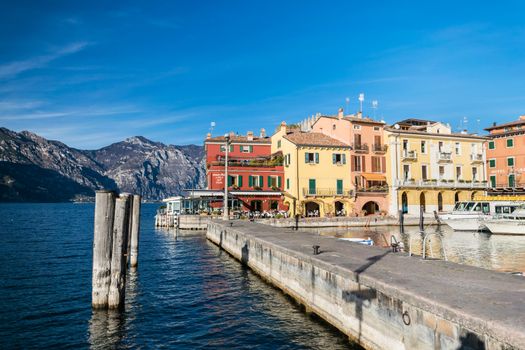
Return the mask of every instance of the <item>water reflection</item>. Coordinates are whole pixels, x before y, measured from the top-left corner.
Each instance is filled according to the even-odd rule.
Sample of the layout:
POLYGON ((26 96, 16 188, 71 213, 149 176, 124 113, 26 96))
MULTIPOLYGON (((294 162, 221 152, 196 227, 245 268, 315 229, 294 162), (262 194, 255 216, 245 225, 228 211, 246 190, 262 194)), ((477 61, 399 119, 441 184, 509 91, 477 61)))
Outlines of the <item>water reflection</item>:
MULTIPOLYGON (((446 225, 426 227, 426 232, 438 233, 442 238, 449 261, 504 272, 525 272, 525 236, 492 235, 484 232, 464 232, 454 231, 446 225)), ((422 254, 423 237, 419 231, 419 227, 407 226, 404 234, 400 233, 398 227, 376 227, 371 229, 359 228, 316 228, 307 230, 326 236, 361 238, 371 238, 376 246, 389 247, 393 235, 398 241, 402 241, 408 253, 410 245, 414 254, 418 255, 422 254)), ((443 257, 443 250, 439 237, 431 236, 427 244, 427 256, 443 257)))

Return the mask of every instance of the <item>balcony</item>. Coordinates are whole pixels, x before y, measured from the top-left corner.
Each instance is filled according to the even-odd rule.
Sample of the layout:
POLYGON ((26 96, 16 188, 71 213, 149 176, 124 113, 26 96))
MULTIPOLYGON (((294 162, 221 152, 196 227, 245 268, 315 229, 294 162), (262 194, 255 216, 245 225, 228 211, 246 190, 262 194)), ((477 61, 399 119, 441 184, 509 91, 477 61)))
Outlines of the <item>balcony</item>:
POLYGON ((369 147, 366 143, 362 143, 358 144, 357 143, 353 143, 352 145, 352 149, 357 153, 368 153, 369 151, 369 147))
POLYGON ((377 186, 361 187, 356 190, 357 193, 384 193, 388 192, 389 189, 387 185, 383 185, 381 186, 377 186))
POLYGON ((403 180, 398 180, 397 185, 399 187, 427 188, 448 188, 477 189, 485 189, 489 187, 487 181, 481 181, 459 180, 435 179, 420 180, 408 179, 403 180))
POLYGON ((481 154, 471 154, 470 157, 472 163, 483 163, 483 155, 481 154))
MULTIPOLYGON (((259 160, 228 160, 228 167, 270 167, 283 166, 283 160, 267 160, 263 161, 259 160)), ((225 166, 225 162, 222 158, 221 160, 210 162, 207 166, 225 166)))
POLYGON ((303 188, 303 196, 306 197, 349 197, 353 196, 353 191, 349 189, 324 188, 317 188, 313 189, 307 188, 303 188))
POLYGON ((417 160, 417 152, 413 150, 403 150, 401 156, 402 160, 409 161, 413 161, 417 160))
POLYGON ((374 153, 383 154, 387 152, 387 150, 388 146, 386 145, 377 144, 373 144, 372 146, 372 150, 374 153))
POLYGON ((438 155, 438 162, 441 163, 445 163, 452 162, 452 154, 449 152, 439 152, 438 155))

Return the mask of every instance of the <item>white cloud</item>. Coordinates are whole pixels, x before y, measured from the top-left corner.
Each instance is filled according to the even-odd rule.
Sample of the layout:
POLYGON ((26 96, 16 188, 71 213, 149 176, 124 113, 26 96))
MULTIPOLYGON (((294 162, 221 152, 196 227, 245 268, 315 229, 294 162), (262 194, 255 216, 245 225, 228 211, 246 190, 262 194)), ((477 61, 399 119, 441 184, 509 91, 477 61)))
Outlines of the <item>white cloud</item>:
POLYGON ((63 47, 50 54, 35 57, 25 60, 14 61, 0 66, 0 79, 13 77, 23 72, 44 67, 49 63, 64 56, 76 53, 84 49, 89 44, 86 42, 76 42, 63 47))

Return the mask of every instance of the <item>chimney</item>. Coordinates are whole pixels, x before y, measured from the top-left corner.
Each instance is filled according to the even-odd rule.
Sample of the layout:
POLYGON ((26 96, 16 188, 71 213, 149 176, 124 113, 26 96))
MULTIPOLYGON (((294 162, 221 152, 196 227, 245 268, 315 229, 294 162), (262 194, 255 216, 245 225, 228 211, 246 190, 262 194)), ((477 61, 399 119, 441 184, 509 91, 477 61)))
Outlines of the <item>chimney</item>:
POLYGON ((265 138, 266 136, 266 132, 264 128, 261 128, 260 133, 260 138, 265 138))
POLYGON ((357 111, 356 117, 360 119, 362 118, 362 113, 360 110, 358 113, 357 111))
POLYGON ((493 126, 496 126, 498 124, 495 122, 493 122, 493 126))
POLYGON ((341 106, 341 108, 339 108, 338 113, 338 119, 339 119, 343 118, 344 114, 344 110, 341 106))
POLYGON ((236 134, 232 131, 229 132, 230 139, 232 139, 235 135, 236 134))
POLYGON ((519 118, 519 120, 525 120, 525 115, 521 115, 519 118))
POLYGON ((280 125, 280 131, 286 132, 286 122, 284 121, 282 121, 280 125))
POLYGON ((253 136, 254 136, 252 131, 248 131, 247 134, 247 140, 249 141, 253 141, 253 136))
POLYGON ((207 133, 206 139, 211 139, 211 133, 207 133))

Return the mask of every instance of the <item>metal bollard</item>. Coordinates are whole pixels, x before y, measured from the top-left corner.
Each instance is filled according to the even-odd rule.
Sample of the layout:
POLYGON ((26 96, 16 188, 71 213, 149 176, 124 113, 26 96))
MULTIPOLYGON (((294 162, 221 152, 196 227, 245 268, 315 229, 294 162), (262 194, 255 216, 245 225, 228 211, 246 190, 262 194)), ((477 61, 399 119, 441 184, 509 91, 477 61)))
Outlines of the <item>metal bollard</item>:
POLYGON ((320 254, 320 249, 319 251, 320 246, 318 245, 314 245, 313 248, 313 254, 316 255, 320 254))

